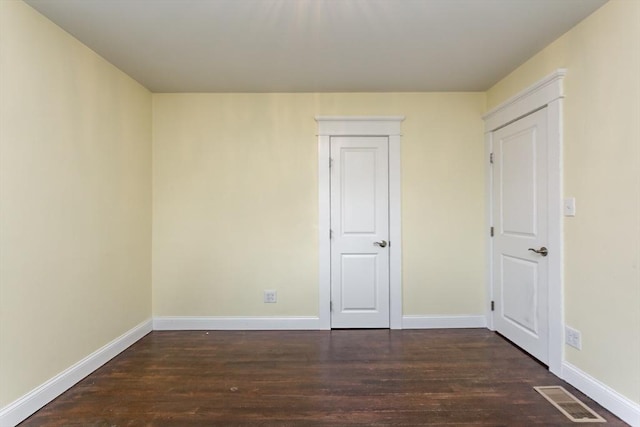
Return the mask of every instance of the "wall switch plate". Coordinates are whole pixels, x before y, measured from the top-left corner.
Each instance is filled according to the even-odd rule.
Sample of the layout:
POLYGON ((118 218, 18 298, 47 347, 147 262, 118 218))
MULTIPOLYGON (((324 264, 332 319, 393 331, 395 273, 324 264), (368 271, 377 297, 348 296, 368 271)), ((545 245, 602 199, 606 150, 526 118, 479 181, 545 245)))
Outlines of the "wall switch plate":
POLYGON ((264 293, 264 303, 276 303, 277 301, 277 291, 273 290, 265 290, 264 293))
POLYGON ((574 217, 576 215, 575 198, 567 198, 563 200, 563 208, 564 216, 570 217, 574 217))
POLYGON ((568 326, 565 326, 565 340, 566 344, 579 350, 581 350, 581 334, 579 331, 568 326))

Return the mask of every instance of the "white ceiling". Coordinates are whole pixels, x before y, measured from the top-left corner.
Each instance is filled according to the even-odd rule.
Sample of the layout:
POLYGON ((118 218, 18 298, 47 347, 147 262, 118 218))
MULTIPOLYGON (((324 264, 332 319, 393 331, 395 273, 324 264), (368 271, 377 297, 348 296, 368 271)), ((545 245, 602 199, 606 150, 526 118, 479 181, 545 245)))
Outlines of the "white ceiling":
POLYGON ((607 0, 25 0, 29 4, 135 79, 154 92, 312 92, 401 91, 483 91, 601 6, 607 0))

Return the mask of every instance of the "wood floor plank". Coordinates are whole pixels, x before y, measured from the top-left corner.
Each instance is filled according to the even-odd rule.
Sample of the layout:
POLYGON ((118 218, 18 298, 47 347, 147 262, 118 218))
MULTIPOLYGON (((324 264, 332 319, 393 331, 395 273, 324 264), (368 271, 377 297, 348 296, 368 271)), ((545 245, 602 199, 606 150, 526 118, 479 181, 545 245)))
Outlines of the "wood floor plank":
POLYGON ((42 426, 344 426, 352 425, 392 426, 564 426, 575 425, 539 395, 532 387, 539 385, 562 385, 606 419, 609 427, 627 425, 551 373, 498 335, 484 329, 454 330, 221 331, 190 331, 152 332, 22 423, 21 427, 42 426))

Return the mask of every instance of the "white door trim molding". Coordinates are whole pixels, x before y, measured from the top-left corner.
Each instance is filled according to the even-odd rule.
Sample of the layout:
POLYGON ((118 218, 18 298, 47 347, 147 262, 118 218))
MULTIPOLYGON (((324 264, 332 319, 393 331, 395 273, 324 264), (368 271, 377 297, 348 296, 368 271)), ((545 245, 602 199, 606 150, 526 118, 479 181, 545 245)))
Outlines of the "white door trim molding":
POLYGON ((567 73, 567 69, 559 69, 535 83, 497 106, 483 115, 482 117, 485 122, 485 132, 490 132, 506 125, 515 120, 545 106, 558 99, 564 98, 563 80, 567 73))
MULTIPOLYGON (((564 353, 563 276, 562 203, 562 149, 563 135, 562 122, 564 93, 563 80, 566 74, 566 69, 559 69, 485 114, 485 141, 487 154, 492 151, 492 132, 528 114, 545 107, 547 112, 548 140, 548 227, 550 252, 548 257, 549 279, 548 287, 549 329, 549 370, 561 378, 564 353)), ((488 301, 492 301, 492 238, 487 237, 487 254, 486 281, 488 301)), ((491 168, 487 165, 485 179, 488 197, 487 204, 487 229, 492 226, 491 195, 492 182, 491 168)), ((487 310, 487 326, 493 330, 492 312, 487 310)))
POLYGON ((318 230, 319 234, 319 307, 320 329, 331 329, 330 294, 331 281, 330 270, 331 263, 330 248, 330 172, 329 165, 331 136, 387 136, 389 140, 389 221, 390 261, 390 329, 402 329, 401 242, 401 209, 400 196, 401 190, 400 157, 401 123, 405 116, 317 116, 318 130, 318 180, 319 212, 318 230))

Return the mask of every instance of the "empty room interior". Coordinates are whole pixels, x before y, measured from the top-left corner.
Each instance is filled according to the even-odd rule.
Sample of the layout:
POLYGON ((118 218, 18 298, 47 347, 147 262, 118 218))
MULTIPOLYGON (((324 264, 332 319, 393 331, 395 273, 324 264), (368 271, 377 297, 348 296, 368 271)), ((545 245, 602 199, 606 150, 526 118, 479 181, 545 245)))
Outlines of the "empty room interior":
MULTIPOLYGON (((388 339, 389 349, 378 342, 371 353, 413 348, 431 355, 447 334, 463 341, 473 335, 529 354, 523 358, 570 385, 629 425, 640 426, 640 0, 343 0, 204 0, 200 1, 0 0, 0 426, 16 426, 105 364, 147 351, 163 352, 162 338, 227 343, 232 358, 248 356, 233 350, 254 342, 278 355, 270 337, 286 337, 281 349, 309 344, 328 352, 334 346, 388 339)), ((410 425, 429 422, 429 413, 413 410, 410 425)), ((349 419, 326 419, 324 425, 348 424, 349 419)), ((224 383, 232 392, 243 393, 242 386, 224 383)), ((232 418, 240 425, 261 420, 232 418)), ((391 417, 368 424, 394 424, 391 417)), ((246 363, 248 373, 265 368, 246 363)))

